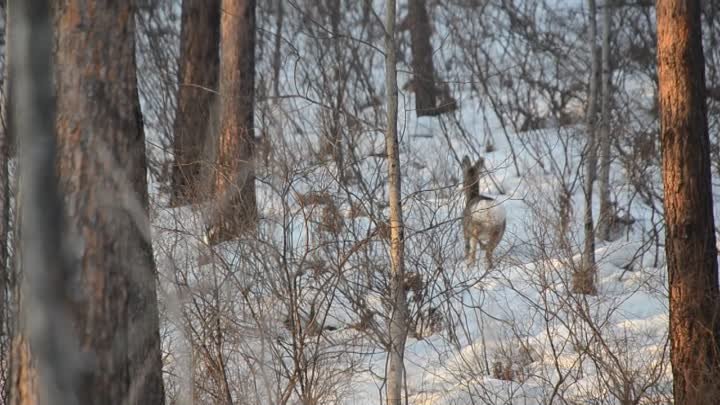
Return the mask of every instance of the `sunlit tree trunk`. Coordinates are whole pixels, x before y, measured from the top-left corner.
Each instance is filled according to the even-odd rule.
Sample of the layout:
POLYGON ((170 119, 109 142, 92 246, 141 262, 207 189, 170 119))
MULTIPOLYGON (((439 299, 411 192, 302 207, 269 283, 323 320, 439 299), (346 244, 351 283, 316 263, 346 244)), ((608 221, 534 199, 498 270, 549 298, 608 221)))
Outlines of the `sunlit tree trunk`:
POLYGON ((657 23, 659 95, 666 232, 666 253, 669 278, 671 360, 673 371, 674 405, 705 405, 716 404, 720 395, 720 338, 718 274, 709 153, 709 139, 706 113, 704 59, 701 36, 700 1, 658 0, 656 5, 657 23))
POLYGON ((596 177, 597 155, 596 122, 597 121, 598 75, 600 60, 597 44, 596 0, 588 0, 589 16, 589 36, 588 41, 591 48, 591 65, 590 82, 586 117, 587 139, 584 160, 584 173, 585 177, 584 190, 585 201, 584 224, 584 243, 581 266, 573 276, 573 291, 577 293, 590 294, 596 294, 595 279, 595 237, 592 204, 593 185, 596 177))
POLYGON ((218 86, 219 58, 220 0, 183 0, 182 5, 181 40, 178 80, 179 84, 177 100, 177 109, 174 124, 174 145, 175 163, 173 167, 172 180, 173 201, 174 205, 199 202, 205 199, 208 190, 204 190, 204 182, 208 180, 202 178, 201 173, 205 172, 202 167, 209 164, 204 153, 208 137, 217 135, 211 133, 208 124, 211 120, 211 106, 218 86))
POLYGON ((246 232, 254 232, 257 222, 257 209, 255 189, 253 116, 255 63, 254 55, 255 45, 255 0, 222 0, 221 33, 220 92, 220 128, 214 180, 215 207, 207 233, 212 244, 236 238, 246 232))
POLYGON ((112 2, 101 0, 59 0, 54 8, 56 34, 55 75, 56 89, 59 184, 66 201, 67 235, 73 268, 80 273, 75 279, 74 323, 81 349, 94 360, 82 378, 77 393, 80 404, 163 404, 164 400, 155 273, 147 208, 148 203, 145 143, 136 78, 135 47, 135 1, 112 2))
POLYGON ((404 272, 404 227, 401 200, 401 175, 399 153, 399 143, 397 126, 398 116, 397 57, 395 39, 396 11, 396 0, 387 0, 386 5, 385 44, 385 65, 387 100, 387 127, 385 137, 388 172, 388 186, 390 218, 391 291, 393 304, 389 324, 389 342, 386 375, 386 397, 388 405, 401 405, 403 401, 404 351, 408 332, 408 310, 405 290, 403 286, 404 272))

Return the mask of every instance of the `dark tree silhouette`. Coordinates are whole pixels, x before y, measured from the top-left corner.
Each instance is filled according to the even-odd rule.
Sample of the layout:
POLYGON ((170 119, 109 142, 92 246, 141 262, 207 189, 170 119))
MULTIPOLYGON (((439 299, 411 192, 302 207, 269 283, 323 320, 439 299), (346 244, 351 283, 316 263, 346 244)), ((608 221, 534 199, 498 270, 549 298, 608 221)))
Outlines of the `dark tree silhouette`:
POLYGON ((175 158, 172 175, 173 204, 178 205, 202 201, 207 194, 201 189, 204 181, 201 177, 203 165, 208 165, 205 149, 209 136, 214 136, 207 125, 211 121, 212 105, 218 85, 219 59, 220 6, 220 0, 183 0, 182 7, 181 42, 178 78, 179 86, 177 100, 177 109, 174 124, 174 142, 173 147, 175 158))

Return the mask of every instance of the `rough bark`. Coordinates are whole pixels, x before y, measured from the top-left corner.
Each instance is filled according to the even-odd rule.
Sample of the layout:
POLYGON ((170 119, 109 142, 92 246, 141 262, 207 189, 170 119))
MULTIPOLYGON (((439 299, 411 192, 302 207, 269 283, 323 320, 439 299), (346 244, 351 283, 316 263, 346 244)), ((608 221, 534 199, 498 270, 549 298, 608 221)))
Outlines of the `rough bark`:
POLYGON ((658 0, 656 4, 660 117, 666 230, 666 249, 670 294, 670 324, 671 358, 674 381, 674 404, 679 405, 714 405, 720 396, 720 324, 717 319, 719 302, 717 256, 713 214, 708 128, 706 112, 704 58, 701 40, 700 1, 658 0))
POLYGON ((408 17, 406 21, 408 23, 411 37, 412 68, 413 72, 412 87, 415 93, 416 116, 436 116, 456 110, 458 106, 457 101, 452 97, 448 83, 438 81, 433 62, 433 50, 431 41, 432 31, 431 21, 426 0, 408 0, 408 17))
POLYGON ((64 261, 63 244, 62 205, 55 174, 55 137, 53 131, 53 100, 51 55, 53 42, 49 2, 45 0, 25 0, 12 2, 9 15, 13 22, 11 36, 10 59, 13 65, 11 78, 15 91, 10 113, 13 118, 13 133, 17 134, 20 147, 19 163, 22 193, 19 197, 21 231, 19 245, 22 258, 23 276, 21 295, 20 333, 15 337, 11 403, 16 405, 45 404, 71 405, 78 403, 75 388, 77 382, 78 360, 76 345, 71 332, 68 302, 72 289, 69 282, 71 275, 64 261))
POLYGON ((584 222, 584 243, 582 259, 582 263, 573 276, 573 291, 582 294, 596 294, 595 279, 595 237, 592 204, 593 185, 596 177, 597 155, 596 125, 597 117, 598 81, 598 73, 600 62, 600 57, 596 43, 597 37, 596 4, 595 0, 588 0, 589 16, 589 37, 588 41, 591 48, 591 67, 588 103, 586 114, 587 140, 584 161, 584 173, 585 177, 584 190, 585 201, 584 222))
POLYGON ((220 95, 220 134, 218 142, 214 182, 215 207, 208 230, 210 243, 217 243, 237 238, 249 232, 254 232, 257 221, 254 164, 254 146, 253 121, 255 61, 254 57, 255 43, 255 0, 222 0, 221 30, 220 95))
POLYGON ((610 47, 610 33, 612 18, 612 0, 605 0, 603 15, 602 57, 601 82, 601 128, 599 140, 599 173, 598 184, 600 205, 599 209, 598 238, 606 241, 611 239, 610 230, 613 219, 616 215, 612 207, 610 199, 610 166, 611 158, 610 154, 611 138, 610 126, 611 122, 611 78, 610 47))
POLYGON ((8 62, 7 31, 9 26, 6 11, 6 5, 3 0, 0 5, 4 25, 4 29, 0 34, 4 36, 2 43, 6 44, 4 49, 5 57, 3 68, 2 89, 2 98, 0 106, 0 383, 3 387, 0 391, 0 403, 9 401, 9 388, 10 326, 10 308, 8 300, 11 286, 11 277, 8 256, 9 213, 9 202, 10 182, 8 169, 9 157, 9 139, 7 94, 9 82, 8 77, 8 62))
POLYGON ((81 0, 59 0, 55 6, 56 30, 56 81, 57 109, 56 128, 58 140, 59 182, 66 201, 69 237, 75 245, 72 260, 80 273, 76 280, 75 324, 82 350, 93 357, 93 365, 83 377, 78 392, 79 403, 116 404, 163 404, 164 398, 155 276, 147 208, 148 201, 146 173, 145 143, 136 78, 135 45, 135 1, 81 0))
POLYGON ((174 133, 175 137, 173 147, 175 158, 172 176, 173 206, 200 202, 209 194, 202 188, 206 180, 201 176, 203 165, 209 164, 204 153, 208 137, 216 135, 209 132, 208 123, 210 121, 211 107, 218 84, 220 15, 220 0, 183 0, 182 10, 180 56, 178 78, 177 109, 174 124, 174 133))
POLYGON ((389 323, 389 342, 386 375, 386 397, 388 405, 401 405, 403 396, 404 358, 404 353, 408 330, 408 310, 405 290, 403 284, 405 270, 404 257, 404 227, 401 200, 401 175, 399 154, 398 123, 397 53, 395 41, 396 0, 388 0, 386 4, 385 43, 385 65, 387 100, 387 127, 385 137, 388 171, 388 186, 390 217, 391 292, 393 305, 389 323))
POLYGON ((413 75, 413 82, 415 91, 416 113, 419 116, 430 115, 435 110, 437 101, 436 97, 435 72, 433 61, 433 51, 431 43, 431 36, 432 32, 429 17, 424 0, 409 0, 408 6, 410 27, 413 75))

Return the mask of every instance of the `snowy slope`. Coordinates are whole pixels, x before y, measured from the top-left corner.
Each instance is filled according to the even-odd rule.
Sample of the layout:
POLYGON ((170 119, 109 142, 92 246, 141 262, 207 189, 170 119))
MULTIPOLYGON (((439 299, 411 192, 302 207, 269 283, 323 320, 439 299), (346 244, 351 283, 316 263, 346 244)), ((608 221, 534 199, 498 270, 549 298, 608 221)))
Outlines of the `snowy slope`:
MULTIPOLYGON (((482 260, 468 269, 463 259, 460 217, 464 203, 460 185, 460 166, 451 154, 477 156, 464 139, 442 137, 436 120, 415 120, 410 112, 404 115, 401 157, 403 169, 404 212, 408 229, 408 270, 422 273, 431 292, 416 311, 439 306, 443 320, 443 330, 423 339, 409 338, 406 359, 408 393, 413 404, 524 404, 591 400, 613 403, 624 391, 654 398, 670 394, 667 346, 667 291, 662 253, 656 263, 646 227, 650 214, 642 204, 633 204, 631 213, 638 221, 623 237, 613 243, 598 243, 596 254, 599 264, 597 296, 583 296, 570 293, 572 269, 578 264, 582 238, 581 226, 583 195, 576 185, 572 199, 574 209, 569 234, 569 247, 560 249, 555 235, 557 199, 560 182, 570 180, 538 165, 544 160, 546 168, 560 161, 569 168, 565 173, 576 173, 581 156, 583 131, 575 127, 509 135, 512 140, 525 139, 534 149, 515 147, 520 173, 517 177, 509 146, 503 137, 494 136, 495 152, 482 153, 493 176, 480 182, 483 193, 496 196, 507 213, 507 232, 497 251, 499 263, 487 270, 482 260), (439 271, 431 270, 435 244, 444 251, 439 271)), ((350 250, 375 227, 376 218, 348 218, 349 203, 337 183, 333 164, 296 160, 292 181, 275 179, 273 172, 264 172, 258 185, 259 202, 264 220, 261 238, 265 246, 273 246, 264 258, 269 260, 281 246, 291 251, 294 269, 301 273, 312 257, 337 261, 314 247, 306 210, 299 205, 294 193, 326 191, 333 195, 346 220, 340 239, 347 241, 340 255, 348 260, 341 266, 344 276, 332 279, 334 294, 304 291, 308 300, 322 298, 327 322, 339 330, 327 332, 329 344, 319 343, 318 350, 361 348, 352 361, 361 363, 347 380, 347 393, 337 401, 349 404, 378 403, 386 357, 377 341, 349 327, 356 316, 351 295, 339 292, 358 270, 350 250)), ((174 265, 203 269, 197 262, 203 251, 200 210, 159 208, 155 218, 156 251, 161 272, 171 280, 174 265)), ((357 147, 365 188, 349 185, 350 194, 362 201, 369 186, 377 201, 367 202, 379 218, 387 214, 381 203, 385 198, 383 159, 368 157, 382 146, 380 135, 357 147)), ((247 241, 226 244, 221 253, 233 277, 246 277, 245 286, 260 285, 256 271, 264 266, 259 255, 249 261, 241 256, 248 249, 265 249, 247 241)), ((256 347, 251 341, 271 329, 282 335, 282 316, 267 314, 263 322, 272 327, 262 329, 248 321, 245 345, 256 347)), ((366 295, 367 304, 382 313, 382 289, 366 295)), ((469 132, 481 127, 469 107, 461 116, 469 132)), ((387 266, 386 250, 382 241, 372 241, 380 267, 387 266)), ((613 180, 618 190, 626 190, 621 168, 614 167, 613 180)), ((203 289, 197 270, 194 290, 203 289)), ((228 299, 242 301, 231 287, 228 299)), ((628 198, 620 192, 617 199, 628 198)))
MULTIPOLYGON (((412 317, 427 320, 431 312, 441 315, 441 328, 424 325, 409 337, 406 352, 407 387, 410 404, 477 404, 620 403, 621 397, 642 397, 645 404, 671 395, 667 338, 667 287, 662 250, 655 246, 653 228, 661 219, 636 194, 618 161, 612 171, 613 197, 636 221, 612 243, 597 242, 597 296, 584 296, 571 293, 572 271, 578 267, 583 243, 582 220, 584 200, 580 166, 585 135, 582 127, 554 128, 523 133, 506 132, 489 110, 464 92, 457 92, 461 107, 455 118, 415 118, 412 95, 401 91, 400 123, 407 271, 421 275, 424 292, 410 294, 412 317), (481 178, 481 192, 496 197, 507 214, 507 231, 496 253, 498 262, 489 270, 481 259, 469 268, 464 261, 461 218, 464 205, 460 160, 466 154, 474 159, 482 155, 491 174, 481 178), (560 190, 570 189, 571 215, 564 243, 558 235, 560 190)), ((201 305, 217 304, 230 331, 222 349, 237 385, 235 395, 249 395, 241 382, 264 387, 253 392, 259 403, 277 403, 271 388, 288 386, 287 373, 294 370, 298 346, 285 324, 292 306, 301 307, 303 328, 309 329, 311 314, 333 328, 319 336, 303 335, 299 340, 316 378, 316 388, 332 404, 380 404, 386 355, 380 337, 387 314, 387 272, 389 265, 387 242, 377 232, 388 217, 383 131, 368 124, 352 136, 354 165, 344 186, 332 159, 319 153, 321 141, 317 120, 321 107, 303 99, 287 99, 277 109, 286 112, 274 129, 272 167, 258 166, 258 203, 262 220, 258 239, 227 243, 210 252, 202 240, 205 207, 168 208, 157 179, 151 179, 155 251, 161 278, 160 296, 168 316, 164 344, 171 353, 165 365, 179 376, 189 363, 182 341, 212 313, 201 305), (323 228, 324 207, 304 206, 301 195, 320 192, 331 197, 342 220, 333 232, 323 228), (367 312, 376 314, 367 329, 355 327, 367 312)), ((149 148, 157 162, 170 159, 158 146, 149 148)), ((383 67, 377 64, 370 74, 382 84, 383 67)), ((659 172, 650 169, 646 181, 659 184, 659 172)), ((410 79, 402 72, 399 84, 410 79)))

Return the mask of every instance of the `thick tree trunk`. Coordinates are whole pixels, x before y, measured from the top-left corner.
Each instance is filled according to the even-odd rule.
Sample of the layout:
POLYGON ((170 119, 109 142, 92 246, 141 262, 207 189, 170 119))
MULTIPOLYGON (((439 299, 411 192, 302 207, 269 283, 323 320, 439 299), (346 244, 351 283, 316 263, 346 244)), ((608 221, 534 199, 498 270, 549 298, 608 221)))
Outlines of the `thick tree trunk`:
POLYGON ((145 143, 136 78, 135 47, 135 1, 112 2, 104 0, 63 0, 56 3, 55 12, 57 36, 56 67, 56 90, 58 109, 56 124, 59 153, 59 181, 67 203, 68 231, 81 247, 73 259, 80 272, 75 306, 75 323, 82 350, 93 356, 94 364, 82 380, 78 393, 79 403, 116 404, 162 404, 164 400, 155 277, 148 217, 145 143))
POLYGON ((222 0, 221 33, 220 91, 221 103, 220 135, 218 144, 214 183, 215 205, 208 232, 210 243, 218 243, 236 238, 245 233, 255 231, 257 222, 257 207, 255 194, 253 112, 254 100, 255 0, 222 0))
POLYGON ((61 198, 57 187, 55 171, 55 137, 53 131, 52 45, 53 41, 49 2, 45 0, 22 0, 12 2, 9 15, 14 23, 10 37, 10 59, 13 65, 11 78, 15 91, 10 113, 13 118, 13 133, 17 134, 20 147, 19 161, 22 192, 19 199, 22 215, 20 221, 22 229, 19 245, 22 258, 23 276, 21 295, 21 312, 19 333, 15 339, 10 403, 18 405, 52 404, 65 405, 78 404, 75 388, 78 381, 78 356, 69 317, 69 297, 74 293, 70 284, 71 275, 65 262, 62 247, 64 241, 61 198))
POLYGON ((401 405, 403 396, 404 358, 405 345, 408 331, 408 310, 405 290, 403 286, 404 274, 404 227, 401 200, 401 175, 399 153, 399 143, 397 126, 398 116, 397 58, 395 41, 396 0, 388 0, 386 4, 385 45, 385 57, 387 105, 386 153, 387 153, 390 223, 391 290, 393 305, 389 323, 389 338, 388 357, 386 376, 387 383, 386 395, 388 405, 401 405))
POLYGON ((573 276, 573 291, 582 294, 596 294, 595 279, 595 237, 592 204, 593 185, 596 177, 597 155, 596 124, 597 119, 598 73, 600 62, 600 57, 597 46, 597 35, 596 4, 595 0, 588 0, 589 16, 589 45, 591 49, 591 62, 590 85, 586 115, 587 129, 587 138, 584 162, 585 181, 584 186, 585 202, 584 225, 584 245, 581 266, 573 276))
POLYGON ((178 78, 179 85, 177 100, 177 110, 174 123, 174 145, 175 163, 173 167, 172 178, 173 206, 200 202, 209 194, 202 187, 208 179, 202 178, 203 166, 211 164, 204 153, 208 137, 217 135, 211 133, 208 124, 211 120, 211 107, 218 84, 220 15, 220 0, 182 0, 181 45, 178 78))
POLYGON ((413 75, 412 84, 415 93, 416 111, 416 116, 436 116, 456 110, 458 106, 456 100, 452 97, 449 85, 444 82, 439 82, 435 70, 433 60, 433 50, 431 40, 432 33, 431 20, 425 0, 408 0, 408 19, 411 38, 412 64, 413 75))
POLYGON ((413 76, 413 82, 415 91, 416 113, 418 116, 433 115, 437 101, 436 97, 435 72, 433 61, 433 51, 431 43, 431 34, 432 34, 429 17, 424 0, 409 0, 408 6, 410 27, 413 76))
POLYGON ((610 157, 611 135, 610 127, 611 119, 611 78, 610 49, 610 33, 612 17, 612 9, 613 5, 611 0, 605 0, 603 12, 602 62, 601 79, 602 83, 601 116, 601 129, 599 143, 600 158, 599 169, 599 177, 598 181, 600 206, 599 209, 598 238, 606 241, 610 239, 610 229, 615 213, 612 208, 610 198, 610 186, 609 182, 610 174, 610 157))
POLYGON ((716 404, 720 395, 720 323, 718 319, 719 292, 716 241, 714 229, 708 131, 706 113, 704 59, 701 38, 700 1, 657 0, 657 17, 659 94, 666 231, 666 251, 670 292, 670 333, 675 405, 705 405, 716 404))

